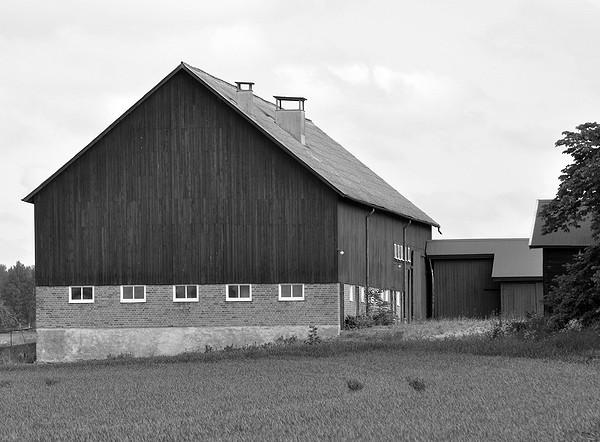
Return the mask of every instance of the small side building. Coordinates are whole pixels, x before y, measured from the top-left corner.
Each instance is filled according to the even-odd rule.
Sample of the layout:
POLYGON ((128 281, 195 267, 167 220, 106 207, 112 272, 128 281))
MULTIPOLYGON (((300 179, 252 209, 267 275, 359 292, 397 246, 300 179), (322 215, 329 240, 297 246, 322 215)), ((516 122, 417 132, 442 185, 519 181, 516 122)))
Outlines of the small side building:
POLYGON ((466 239, 434 240, 428 241, 426 252, 430 265, 432 280, 429 298, 431 305, 432 316, 436 318, 474 317, 488 317, 499 313, 504 317, 523 317, 529 314, 543 314, 542 277, 542 255, 540 251, 528 248, 528 238, 510 238, 508 239, 466 239))
POLYGON ((541 251, 542 255, 543 281, 543 292, 546 296, 553 286, 555 277, 563 274, 565 270, 565 265, 573 260, 574 255, 582 252, 584 248, 592 244, 592 237, 591 224, 590 220, 586 220, 580 223, 580 228, 572 229, 569 232, 559 231, 546 234, 542 234, 542 229, 544 221, 541 215, 542 209, 552 200, 546 199, 542 199, 537 201, 536 213, 534 225, 529 245, 530 249, 537 249, 541 251))

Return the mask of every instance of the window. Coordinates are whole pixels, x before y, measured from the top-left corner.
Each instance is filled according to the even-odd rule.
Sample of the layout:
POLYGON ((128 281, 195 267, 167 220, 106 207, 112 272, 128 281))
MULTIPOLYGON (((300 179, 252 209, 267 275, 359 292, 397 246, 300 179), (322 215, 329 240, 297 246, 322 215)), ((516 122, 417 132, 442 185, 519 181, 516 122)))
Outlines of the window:
POLYGON ((71 286, 69 294, 69 303, 94 303, 94 286, 71 286))
POLYGON ((396 304, 398 307, 401 306, 401 295, 400 297, 401 292, 397 291, 395 292, 396 300, 396 304))
POLYGON ((279 284, 279 301, 289 301, 304 300, 304 284, 279 284))
POLYGON ((406 256, 406 261, 410 262, 408 263, 412 262, 412 255, 411 248, 409 247, 407 247, 406 256))
POLYGON ((247 284, 233 284, 229 285, 226 285, 226 301, 252 301, 252 294, 251 285, 247 284))
POLYGON ((388 290, 384 290, 383 297, 385 302, 389 302, 390 300, 390 291, 388 290))
POLYGON ((198 285, 173 285, 173 302, 198 302, 198 285))
POLYGON ((121 286, 121 303, 141 303, 146 302, 146 286, 137 286, 130 285, 128 286, 121 286))
POLYGON ((360 287, 359 290, 360 301, 361 303, 365 303, 365 289, 364 287, 360 287))
POLYGON ((349 300, 350 302, 354 302, 355 298, 355 286, 350 286, 349 289, 349 300))
POLYGON ((405 260, 404 259, 404 249, 403 245, 394 243, 394 259, 401 261, 405 260))

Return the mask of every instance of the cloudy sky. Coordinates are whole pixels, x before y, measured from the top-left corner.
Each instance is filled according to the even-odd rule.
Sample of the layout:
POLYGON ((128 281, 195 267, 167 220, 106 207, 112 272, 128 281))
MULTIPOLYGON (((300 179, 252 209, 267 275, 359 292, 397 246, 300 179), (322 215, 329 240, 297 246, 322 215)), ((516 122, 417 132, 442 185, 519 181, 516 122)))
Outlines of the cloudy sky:
POLYGON ((443 238, 472 237, 529 237, 536 198, 553 197, 559 173, 567 160, 554 145, 562 131, 600 118, 600 0, 408 1, 251 1, 103 2, 6 0, 0 6, 0 263, 33 262, 33 206, 19 201, 96 136, 183 60, 229 81, 254 81, 257 95, 304 95, 308 117, 442 225, 443 238))

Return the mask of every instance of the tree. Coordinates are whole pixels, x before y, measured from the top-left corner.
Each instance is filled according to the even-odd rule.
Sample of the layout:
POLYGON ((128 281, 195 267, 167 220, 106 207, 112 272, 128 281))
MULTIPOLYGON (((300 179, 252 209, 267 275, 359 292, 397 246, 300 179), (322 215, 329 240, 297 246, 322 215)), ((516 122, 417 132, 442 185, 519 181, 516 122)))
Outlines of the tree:
POLYGON ((13 267, 9 268, 0 288, 4 305, 14 313, 20 322, 25 323, 35 322, 35 298, 34 267, 27 267, 18 261, 13 267))
POLYGON ((551 290, 546 300, 553 318, 561 325, 572 319, 579 319, 588 324, 600 320, 600 246, 597 242, 600 238, 600 126, 597 122, 578 125, 575 132, 563 131, 563 138, 556 142, 556 147, 564 148, 563 153, 570 155, 574 160, 561 171, 559 187, 555 198, 543 210, 544 224, 543 233, 555 232, 559 230, 568 231, 573 228, 577 228, 584 219, 590 219, 594 243, 575 257, 572 263, 566 265, 564 274, 555 279, 555 285, 551 290))

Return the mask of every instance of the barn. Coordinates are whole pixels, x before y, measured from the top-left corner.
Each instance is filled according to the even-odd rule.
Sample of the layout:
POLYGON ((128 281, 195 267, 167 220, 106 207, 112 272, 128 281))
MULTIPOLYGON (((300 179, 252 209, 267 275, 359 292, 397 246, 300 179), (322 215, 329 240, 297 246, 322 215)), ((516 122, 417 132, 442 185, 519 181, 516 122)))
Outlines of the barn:
POLYGON ((553 281, 555 277, 564 273, 564 266, 572 261, 574 255, 581 252, 584 248, 592 244, 593 241, 591 227, 591 221, 588 219, 581 222, 579 228, 572 228, 569 232, 559 231, 546 234, 541 233, 544 222, 541 215, 543 208, 552 200, 542 199, 537 201, 535 221, 529 244, 530 248, 540 250, 542 254, 543 266, 543 289, 544 295, 548 294, 553 285, 553 281))
POLYGON ((231 84, 183 62, 120 117, 23 200, 35 205, 35 232, 37 355, 40 362, 100 358, 123 354, 138 356, 160 355, 265 342, 284 336, 305 337, 309 325, 317 326, 320 336, 338 335, 345 315, 365 310, 365 287, 379 288, 402 317, 422 318, 427 311, 425 246, 438 224, 305 117, 305 97, 275 96, 273 103, 255 95, 252 81, 231 84))
POLYGON ((427 241, 427 255, 431 268, 432 281, 429 297, 433 317, 438 318, 473 317, 487 317, 500 314, 504 317, 523 317, 529 314, 543 314, 542 281, 542 255, 539 250, 529 249, 527 238, 505 238, 501 239, 460 239, 427 241))

